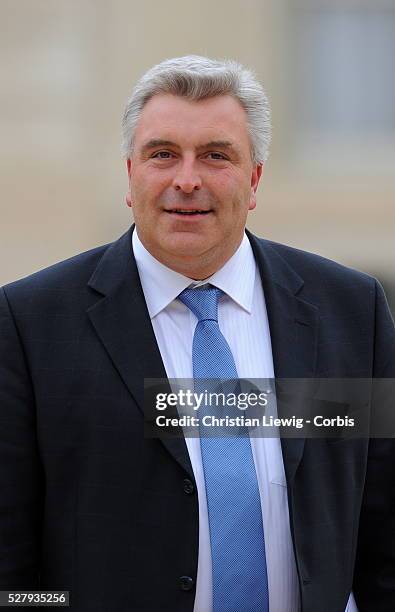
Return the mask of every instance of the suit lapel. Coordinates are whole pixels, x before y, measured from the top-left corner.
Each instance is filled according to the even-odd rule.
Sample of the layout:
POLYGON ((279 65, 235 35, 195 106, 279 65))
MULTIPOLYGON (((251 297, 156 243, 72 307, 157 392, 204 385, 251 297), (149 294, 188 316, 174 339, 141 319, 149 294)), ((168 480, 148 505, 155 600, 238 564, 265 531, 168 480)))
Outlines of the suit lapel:
MULTIPOLYGON (((318 325, 318 308, 302 299, 304 281, 277 252, 274 246, 268 241, 260 240, 247 231, 261 276, 268 316, 273 355, 274 369, 276 378, 314 378, 316 369, 318 325)), ((289 488, 292 487, 295 474, 303 454, 305 438, 282 438, 281 441, 285 471, 289 488)), ((279 416, 281 416, 281 408, 279 404, 279 416)))
MULTIPOLYGON (((144 379, 151 378, 166 379, 166 374, 145 301, 132 248, 132 228, 109 247, 97 267, 88 284, 93 289, 101 295, 97 302, 88 309, 87 313, 95 330, 121 377, 143 414, 144 414, 144 379)), ((162 442, 177 462, 193 477, 192 469, 184 438, 180 437, 162 439, 162 442)))

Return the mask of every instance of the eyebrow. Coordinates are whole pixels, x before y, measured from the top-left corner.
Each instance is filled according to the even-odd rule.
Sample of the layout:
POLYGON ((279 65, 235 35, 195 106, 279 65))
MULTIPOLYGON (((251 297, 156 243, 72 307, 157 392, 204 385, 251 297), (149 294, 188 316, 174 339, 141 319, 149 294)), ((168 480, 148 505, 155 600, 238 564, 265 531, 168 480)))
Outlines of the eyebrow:
POLYGON ((151 139, 144 144, 141 149, 143 152, 157 147, 166 146, 178 146, 173 142, 169 140, 160 139, 158 138, 153 138, 155 139, 151 139))
MULTIPOLYGON (((154 148, 161 147, 169 146, 178 147, 176 143, 172 141, 158 138, 153 138, 146 142, 142 147, 141 151, 144 152, 148 151, 154 148)), ((202 150, 207 148, 232 149, 236 150, 235 145, 231 141, 223 140, 213 140, 208 142, 197 147, 197 150, 202 150)))
POLYGON ((221 149, 230 148, 235 148, 233 143, 229 141, 223 140, 212 140, 198 147, 198 149, 211 148, 223 148, 221 149))

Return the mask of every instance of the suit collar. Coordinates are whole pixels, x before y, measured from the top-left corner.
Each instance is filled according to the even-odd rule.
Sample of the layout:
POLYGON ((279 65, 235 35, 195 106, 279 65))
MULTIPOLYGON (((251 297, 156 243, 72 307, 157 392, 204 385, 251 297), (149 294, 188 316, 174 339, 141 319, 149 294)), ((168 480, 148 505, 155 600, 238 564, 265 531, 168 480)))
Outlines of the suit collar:
POLYGON ((133 260, 131 257, 131 238, 134 225, 130 229, 117 240, 109 245, 93 273, 88 282, 88 286, 105 296, 111 294, 126 283, 128 284, 137 269, 133 265, 133 260))
POLYGON ((270 241, 260 238, 256 236, 247 229, 246 234, 250 242, 256 261, 257 261, 263 283, 271 281, 274 285, 281 287, 287 291, 294 295, 298 294, 304 284, 304 280, 288 263, 276 250, 276 244, 270 241))

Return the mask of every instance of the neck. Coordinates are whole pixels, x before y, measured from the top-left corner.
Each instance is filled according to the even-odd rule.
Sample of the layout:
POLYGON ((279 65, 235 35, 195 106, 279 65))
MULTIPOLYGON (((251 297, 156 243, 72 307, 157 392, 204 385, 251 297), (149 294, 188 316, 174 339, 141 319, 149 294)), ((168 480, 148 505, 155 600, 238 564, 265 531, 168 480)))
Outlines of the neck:
POLYGON ((218 253, 209 251, 202 253, 197 256, 189 256, 164 253, 155 249, 151 249, 149 244, 146 244, 139 235, 140 240, 148 252, 157 260, 168 268, 193 280, 198 281, 206 280, 225 265, 228 260, 233 256, 241 244, 242 238, 232 248, 228 248, 225 252, 218 253))

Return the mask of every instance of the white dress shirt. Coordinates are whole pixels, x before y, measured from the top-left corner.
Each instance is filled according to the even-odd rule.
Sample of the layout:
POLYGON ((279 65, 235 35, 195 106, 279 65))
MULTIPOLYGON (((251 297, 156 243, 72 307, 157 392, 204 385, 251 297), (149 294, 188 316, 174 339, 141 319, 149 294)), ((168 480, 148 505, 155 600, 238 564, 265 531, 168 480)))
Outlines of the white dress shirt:
MULTIPOLYGON (((237 251, 220 270, 204 281, 196 282, 166 267, 152 256, 142 244, 135 228, 132 239, 133 249, 144 294, 157 342, 168 378, 193 379, 192 358, 192 344, 197 318, 177 297, 187 287, 210 283, 223 291, 225 295, 219 302, 218 315, 219 326, 232 351, 239 377, 247 379, 265 379, 274 378, 273 362, 269 327, 262 285, 249 241, 245 234, 237 251)), ((250 437, 260 493, 264 531, 269 593, 269 607, 271 612, 298 612, 300 608, 298 580, 290 530, 286 483, 280 438, 250 437)), ((186 443, 197 486, 199 510, 199 541, 198 568, 194 612, 212 612, 212 566, 206 493, 199 437, 185 437, 186 443)), ((350 601, 345 612, 356 612, 350 601)))

